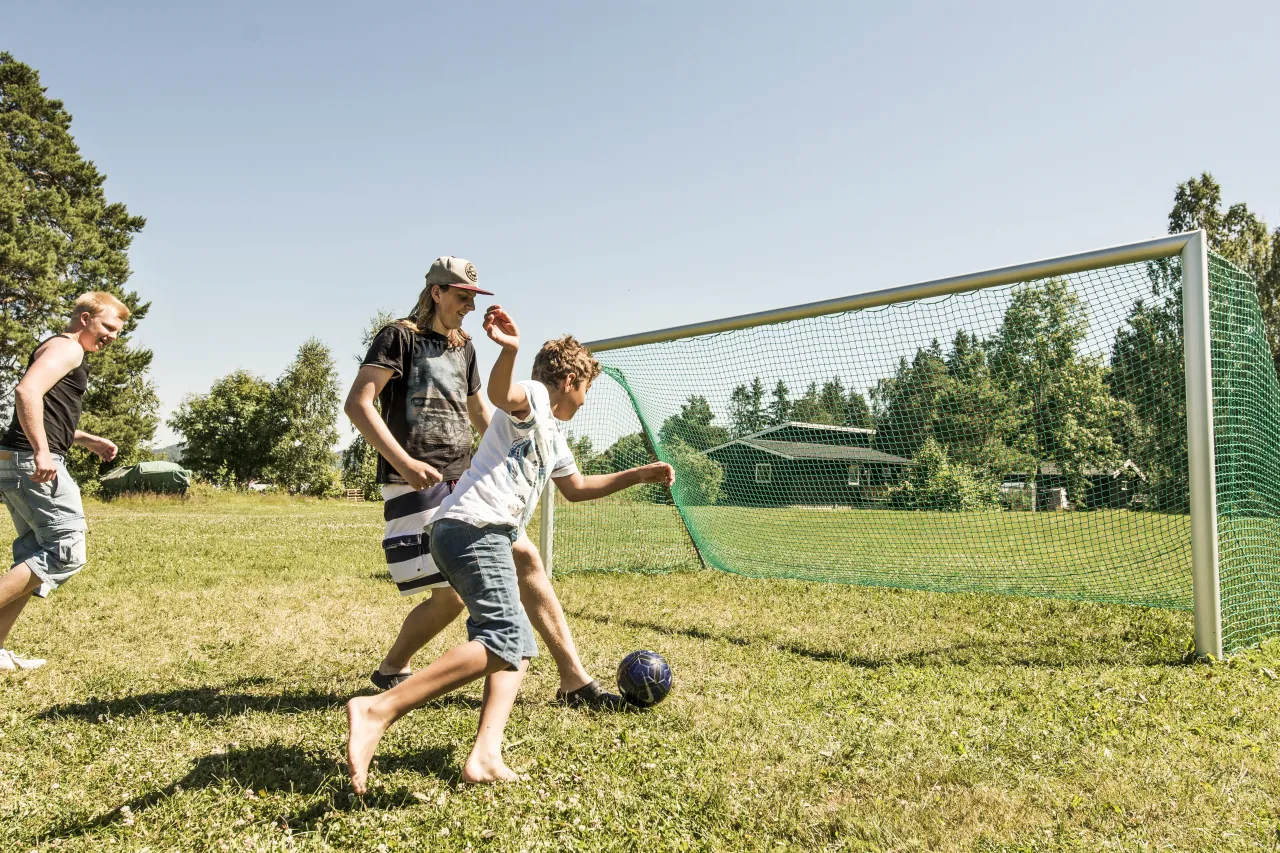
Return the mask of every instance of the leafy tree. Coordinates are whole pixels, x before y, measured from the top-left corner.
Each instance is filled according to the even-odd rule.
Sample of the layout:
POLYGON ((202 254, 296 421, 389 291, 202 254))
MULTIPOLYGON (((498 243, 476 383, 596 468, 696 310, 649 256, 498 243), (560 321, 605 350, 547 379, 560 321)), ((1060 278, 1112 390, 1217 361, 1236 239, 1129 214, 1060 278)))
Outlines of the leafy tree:
POLYGON ((343 487, 349 489, 361 489, 366 500, 381 501, 381 494, 377 478, 377 454, 369 444, 358 434, 343 451, 341 460, 342 470, 341 478, 343 487))
POLYGON ((1185 513, 1188 509, 1189 485, 1187 463, 1184 356, 1183 349, 1181 286, 1178 278, 1169 276, 1164 265, 1150 263, 1148 267, 1153 286, 1153 300, 1137 300, 1123 327, 1117 331, 1109 380, 1113 395, 1130 406, 1130 416, 1116 429, 1117 440, 1126 455, 1133 459, 1146 475, 1152 509, 1185 513))
POLYGON ((1280 371, 1280 227, 1269 235, 1265 221, 1252 212, 1245 203, 1239 202, 1223 210, 1221 187, 1210 173, 1204 171, 1199 178, 1191 178, 1177 186, 1173 206, 1168 218, 1169 234, 1200 228, 1205 230, 1209 248, 1251 275, 1258 285, 1258 297, 1274 362, 1280 371))
POLYGON ((339 488, 331 449, 338 439, 337 422, 339 401, 336 369, 330 350, 315 337, 302 343, 295 360, 272 388, 272 416, 278 419, 277 436, 271 450, 270 472, 276 484, 292 492, 331 497, 339 488))
POLYGON ((943 446, 934 437, 928 437, 922 444, 915 458, 915 463, 904 482, 889 489, 890 505, 896 509, 912 510, 955 511, 995 510, 999 508, 999 483, 951 460, 943 446))
POLYGON ((652 462, 656 459, 643 433, 634 433, 621 437, 602 453, 591 456, 585 462, 579 461, 579 466, 584 474, 613 473, 652 462))
MULTIPOLYGON (((676 479, 672 490, 675 500, 682 505, 704 506, 716 504, 723 495, 722 488, 724 471, 719 463, 677 438, 673 438, 669 443, 664 443, 663 449, 668 461, 675 469, 676 479)), ((666 487, 653 485, 640 487, 646 489, 659 501, 665 496, 666 487)))
POLYGON ((1127 416, 1127 407, 1110 395, 1105 368, 1098 359, 1081 356, 1077 349, 1088 333, 1088 318, 1083 304, 1065 280, 1056 279, 1017 289, 990 346, 991 367, 1007 391, 1015 427, 1013 445, 1038 461, 1052 460, 1067 479, 1069 497, 1075 504, 1082 501, 1087 489, 1086 469, 1114 467, 1119 461, 1119 449, 1114 440, 1115 427, 1127 416))
POLYGON ((208 394, 187 396, 167 424, 184 437, 183 465, 213 484, 228 487, 244 487, 251 481, 264 479, 272 461, 271 453, 281 433, 282 421, 274 409, 274 389, 271 383, 246 371, 239 370, 215 381, 208 394))
POLYGON ((719 426, 712 425, 714 415, 705 397, 699 396, 691 396, 681 409, 679 413, 668 418, 663 424, 659 432, 659 439, 665 447, 676 438, 698 451, 705 450, 730 441, 729 431, 719 426))
POLYGON ((789 388, 781 378, 775 385, 772 399, 768 405, 766 411, 767 425, 774 426, 790 421, 792 417, 792 403, 789 398, 789 388))
MULTIPOLYGON (((157 423, 158 399, 146 375, 152 359, 151 351, 132 347, 128 341, 150 306, 124 287, 130 274, 127 252, 134 237, 146 223, 142 217, 130 215, 122 203, 108 203, 103 188, 105 176, 81 154, 70 132, 71 117, 60 100, 48 98, 35 69, 0 51, 0 407, 6 420, 11 412, 12 393, 38 341, 63 329, 76 296, 89 290, 104 290, 121 299, 133 312, 119 339, 104 351, 90 356, 91 370, 84 429, 102 434, 118 443, 121 461, 130 462, 145 457, 157 423)), ((73 471, 91 491, 93 476, 99 469, 96 460, 77 447, 68 461, 73 471)))
POLYGON ((764 429, 768 419, 763 404, 764 384, 757 375, 749 385, 743 384, 736 387, 731 394, 729 415, 732 435, 737 437, 754 433, 764 429))

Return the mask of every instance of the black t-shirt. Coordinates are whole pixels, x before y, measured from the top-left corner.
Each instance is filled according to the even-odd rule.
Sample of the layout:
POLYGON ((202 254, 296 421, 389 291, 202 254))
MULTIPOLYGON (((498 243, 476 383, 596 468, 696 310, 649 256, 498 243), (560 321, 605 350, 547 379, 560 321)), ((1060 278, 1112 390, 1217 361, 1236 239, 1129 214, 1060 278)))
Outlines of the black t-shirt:
MULTIPOLYGON (((79 365, 62 378, 43 396, 43 424, 50 452, 57 455, 65 456, 72 444, 82 412, 82 399, 87 390, 90 370, 87 355, 79 365)), ((7 431, 0 440, 0 446, 29 452, 33 449, 19 421, 15 405, 11 423, 7 431)), ((36 354, 50 338, 39 344, 28 359, 28 370, 34 361, 36 354)))
MULTIPOLYGON (((458 479, 470 464, 471 435, 467 407, 467 397, 479 393, 481 384, 475 352, 470 341, 461 347, 450 348, 445 337, 433 331, 415 333, 399 322, 383 327, 374 339, 362 363, 389 369, 394 373, 380 395, 382 416, 391 433, 411 457, 434 466, 446 480, 458 479)), ((377 478, 379 483, 404 484, 404 480, 388 462, 379 456, 377 478)))

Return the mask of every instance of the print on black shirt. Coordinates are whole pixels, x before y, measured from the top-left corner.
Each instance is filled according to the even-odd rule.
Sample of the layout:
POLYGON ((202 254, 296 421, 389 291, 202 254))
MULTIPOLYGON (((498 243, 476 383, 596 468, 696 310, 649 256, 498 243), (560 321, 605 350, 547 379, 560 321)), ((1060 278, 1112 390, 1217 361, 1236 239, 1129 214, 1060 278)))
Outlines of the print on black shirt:
MULTIPOLYGON (((474 348, 470 342, 459 348, 449 348, 446 338, 433 331, 414 333, 399 322, 383 328, 374 339, 362 364, 389 368, 394 373, 380 396, 382 416, 391 433, 412 458, 426 462, 439 470, 446 480, 458 479, 470 463, 470 428, 467 410, 467 397, 478 393, 481 386, 474 348)), ((378 483, 404 484, 403 478, 380 455, 378 467, 378 483)))

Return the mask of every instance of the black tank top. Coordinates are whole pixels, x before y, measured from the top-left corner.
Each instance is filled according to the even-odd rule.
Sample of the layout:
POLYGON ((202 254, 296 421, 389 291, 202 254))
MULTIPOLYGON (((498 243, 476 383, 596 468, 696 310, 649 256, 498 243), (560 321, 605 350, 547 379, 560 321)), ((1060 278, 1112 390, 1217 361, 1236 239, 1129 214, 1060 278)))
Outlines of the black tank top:
MULTIPOLYGON (((55 384, 43 397, 44 428, 51 453, 65 456, 73 441, 82 412, 82 400, 88 386, 89 367, 86 355, 80 364, 55 384)), ((18 419, 15 404, 12 422, 0 442, 6 448, 29 451, 33 449, 18 419)), ((32 353, 27 365, 29 369, 41 347, 53 337, 41 342, 32 353)))

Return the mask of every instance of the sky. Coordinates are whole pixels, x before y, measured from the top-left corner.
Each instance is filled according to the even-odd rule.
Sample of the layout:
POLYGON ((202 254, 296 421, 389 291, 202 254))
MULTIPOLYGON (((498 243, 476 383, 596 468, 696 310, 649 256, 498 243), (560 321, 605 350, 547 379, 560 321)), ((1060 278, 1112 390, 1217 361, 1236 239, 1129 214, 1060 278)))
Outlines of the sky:
MULTIPOLYGON (((1143 239, 1164 234, 1175 185, 1208 169, 1221 181, 1226 203, 1244 201, 1273 226, 1280 225, 1279 112, 1269 108, 1280 73, 1280 3, 1120 3, 381 3, 68 3, 7 3, 0 29, 0 48, 38 69, 50 95, 66 102, 77 143, 107 176, 107 196, 148 219, 130 252, 133 288, 153 306, 133 340, 155 351, 153 375, 166 418, 184 398, 239 367, 274 380, 311 335, 333 349, 345 391, 355 373, 362 330, 379 309, 408 314, 432 259, 445 253, 469 259, 522 328, 521 376, 541 341, 567 332, 591 340, 868 291, 1143 239)), ((477 313, 470 324, 484 376, 498 350, 483 338, 477 313)), ((176 439, 162 426, 157 445, 176 439)))

